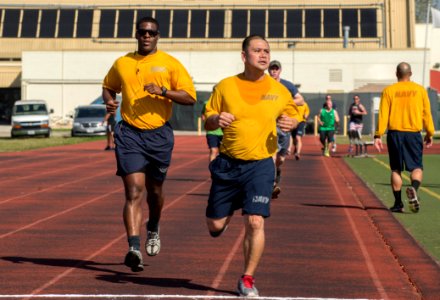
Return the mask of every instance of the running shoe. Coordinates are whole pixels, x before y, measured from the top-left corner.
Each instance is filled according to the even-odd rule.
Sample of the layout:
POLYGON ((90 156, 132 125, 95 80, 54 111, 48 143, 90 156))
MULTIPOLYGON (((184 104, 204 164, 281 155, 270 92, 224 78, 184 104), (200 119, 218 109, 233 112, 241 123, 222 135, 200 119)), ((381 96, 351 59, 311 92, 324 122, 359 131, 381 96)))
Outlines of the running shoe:
POLYGON ((254 284, 255 282, 254 278, 253 277, 248 275, 243 275, 238 282, 237 293, 238 291, 239 296, 250 297, 258 297, 259 295, 258 291, 254 284))
POLYGON ((416 213, 418 212, 420 207, 420 203, 418 198, 417 196, 417 192, 414 187, 411 186, 406 189, 406 193, 408 200, 409 205, 412 212, 416 213))
POLYGON ((334 143, 332 147, 332 152, 335 153, 337 149, 337 145, 334 143))
POLYGON ((272 199, 277 199, 280 193, 281 193, 281 189, 278 185, 274 185, 272 193, 272 199))
POLYGON ((300 160, 300 154, 296 153, 295 154, 295 158, 296 160, 300 160))
POLYGON ((155 232, 156 231, 148 231, 147 234, 147 240, 145 244, 145 248, 146 252, 149 256, 154 256, 158 254, 159 254, 161 246, 159 231, 155 232))
POLYGON ((403 204, 394 204, 391 208, 390 206, 390 211, 396 213, 402 213, 404 212, 404 208, 403 204))
POLYGON ((131 271, 136 272, 138 272, 143 271, 144 267, 143 264, 142 255, 140 251, 139 250, 135 250, 134 247, 130 247, 128 252, 125 257, 124 262, 124 263, 127 267, 131 268, 131 271))
POLYGON ((324 156, 326 157, 330 157, 330 152, 328 148, 324 150, 324 156))

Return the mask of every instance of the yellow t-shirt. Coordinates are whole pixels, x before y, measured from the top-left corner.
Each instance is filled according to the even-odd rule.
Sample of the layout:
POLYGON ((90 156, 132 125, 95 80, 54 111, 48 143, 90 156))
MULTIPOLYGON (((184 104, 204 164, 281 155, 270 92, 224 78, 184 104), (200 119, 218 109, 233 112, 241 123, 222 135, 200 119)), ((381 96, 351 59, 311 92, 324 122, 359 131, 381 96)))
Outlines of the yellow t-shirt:
POLYGON ((169 99, 160 95, 153 95, 144 90, 144 84, 153 83, 160 87, 164 87, 170 90, 183 90, 196 100, 196 92, 192 80, 187 71, 179 61, 165 52, 159 50, 155 53, 150 55, 144 56, 134 53, 130 53, 117 59, 107 74, 103 82, 103 87, 111 90, 117 93, 122 93, 121 113, 123 120, 135 127, 142 129, 154 129, 163 125, 170 119, 172 112, 172 101, 169 99))
POLYGON ((434 132, 434 126, 431 113, 429 99, 426 90, 420 85, 413 82, 398 82, 389 86, 383 91, 380 106, 377 130, 374 135, 380 136, 384 134, 386 129, 391 130, 413 132, 421 132, 424 127, 427 132, 428 136, 433 136, 434 132))
POLYGON ((227 112, 234 115, 235 119, 230 126, 223 129, 224 136, 220 148, 220 152, 233 158, 244 160, 258 160, 270 157, 277 151, 276 119, 282 114, 299 119, 297 108, 292 99, 290 92, 281 84, 266 74, 262 80, 256 82, 245 80, 242 74, 234 76, 228 77, 217 84, 205 108, 205 117, 208 118, 213 115, 219 114, 222 112, 227 112))
POLYGON ((300 106, 297 106, 297 108, 299 116, 299 122, 305 122, 306 120, 306 116, 308 117, 310 113, 310 110, 308 105, 305 101, 304 104, 300 106))

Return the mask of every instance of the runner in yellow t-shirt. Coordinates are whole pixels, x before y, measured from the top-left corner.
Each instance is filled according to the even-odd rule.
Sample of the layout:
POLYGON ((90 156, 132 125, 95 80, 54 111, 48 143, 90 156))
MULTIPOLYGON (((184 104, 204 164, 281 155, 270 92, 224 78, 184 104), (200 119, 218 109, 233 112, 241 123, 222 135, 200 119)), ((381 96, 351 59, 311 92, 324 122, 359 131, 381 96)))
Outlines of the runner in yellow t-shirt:
POLYGON ((122 93, 121 115, 123 119, 115 127, 114 137, 116 146, 117 173, 123 180, 126 198, 123 213, 123 217, 129 245, 129 250, 125 258, 125 264, 135 272, 143 270, 142 255, 140 251, 140 235, 142 220, 142 200, 146 193, 149 210, 149 216, 147 224, 147 240, 145 244, 145 249, 148 255, 153 256, 158 254, 161 246, 159 234, 159 223, 164 200, 162 188, 171 159, 171 155, 174 144, 173 130, 167 121, 171 116, 172 104, 193 105, 196 100, 196 94, 191 78, 188 73, 179 61, 173 57, 157 49, 157 44, 160 35, 158 22, 150 17, 140 18, 136 25, 136 37, 138 44, 138 50, 117 59, 105 77, 103 84, 103 98, 107 106, 108 112, 115 114, 119 104, 116 100, 116 93, 122 93))
POLYGON ((397 66, 396 73, 398 82, 388 87, 383 91, 380 104, 378 124, 374 138, 375 146, 380 152, 383 148, 381 137, 387 129, 387 144, 391 173, 391 185, 395 201, 393 206, 389 209, 393 212, 403 212, 404 206, 401 197, 402 180, 401 172, 405 170, 410 171, 411 185, 406 190, 407 195, 410 208, 413 212, 418 212, 420 204, 417 193, 417 191, 422 181, 423 173, 423 165, 422 161, 423 153, 423 140, 421 132, 424 128, 427 131, 424 139, 427 147, 432 146, 434 131, 434 126, 430 108, 430 102, 426 91, 422 86, 410 81, 412 73, 410 65, 406 62, 402 62, 397 66))
POLYGON ((297 110, 289 91, 281 84, 265 73, 270 61, 270 49, 268 43, 262 36, 249 36, 243 40, 241 57, 244 64, 244 72, 238 75, 226 78, 217 84, 206 106, 205 117, 205 130, 212 130, 221 127, 224 134, 219 156, 211 162, 210 167, 212 183, 206 211, 207 223, 210 234, 214 237, 220 236, 227 226, 235 210, 242 208, 245 224, 244 252, 245 260, 244 274, 238 283, 238 292, 240 296, 258 296, 258 292, 254 284, 254 275, 264 248, 264 219, 270 215, 270 205, 275 169, 272 157, 277 149, 277 125, 284 131, 289 131, 297 125, 297 110))

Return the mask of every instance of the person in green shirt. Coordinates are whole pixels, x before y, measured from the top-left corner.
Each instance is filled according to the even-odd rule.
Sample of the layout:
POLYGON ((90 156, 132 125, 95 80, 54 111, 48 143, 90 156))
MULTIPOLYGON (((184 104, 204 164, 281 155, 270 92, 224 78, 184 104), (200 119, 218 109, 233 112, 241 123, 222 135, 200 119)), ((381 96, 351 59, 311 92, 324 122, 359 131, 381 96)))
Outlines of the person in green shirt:
POLYGON ((323 146, 323 155, 330 158, 330 153, 329 149, 331 149, 333 145, 334 141, 334 135, 336 126, 338 125, 340 120, 337 111, 333 107, 332 101, 329 99, 327 99, 324 106, 321 110, 318 116, 318 120, 320 137, 320 141, 323 146))
MULTIPOLYGON (((221 127, 218 128, 214 130, 210 130, 206 131, 206 138, 209 150, 209 162, 210 162, 216 158, 219 153, 220 144, 221 144, 223 136, 223 131, 221 127)), ((207 101, 205 101, 201 114, 201 117, 203 121, 205 121, 205 117, 204 115, 207 101)))

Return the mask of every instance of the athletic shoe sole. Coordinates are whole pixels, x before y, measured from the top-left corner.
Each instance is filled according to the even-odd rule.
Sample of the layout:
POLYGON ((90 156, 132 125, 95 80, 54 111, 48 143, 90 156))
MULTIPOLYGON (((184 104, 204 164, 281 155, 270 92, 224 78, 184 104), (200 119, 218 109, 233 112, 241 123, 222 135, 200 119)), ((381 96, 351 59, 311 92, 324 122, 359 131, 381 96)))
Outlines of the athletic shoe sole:
POLYGON ((237 291, 238 295, 242 297, 258 297, 259 295, 258 291, 254 285, 252 288, 249 288, 245 287, 241 279, 238 282, 237 291))
POLYGON ((144 270, 143 262, 142 261, 142 257, 140 251, 136 250, 129 250, 129 251, 126 255, 124 260, 124 264, 128 267, 132 269, 130 270, 134 272, 139 272, 144 270))
POLYGON ((281 192, 281 190, 279 186, 275 186, 273 189, 272 195, 272 199, 277 199, 279 195, 281 192))
POLYGON ((153 232, 148 232, 147 235, 147 240, 145 244, 145 249, 148 256, 155 256, 159 254, 161 247, 161 243, 159 233, 153 232), (156 233, 154 238, 151 238, 152 234, 153 234, 156 233))
POLYGON ((417 198, 417 193, 414 187, 409 187, 406 189, 406 193, 408 200, 409 205, 412 212, 416 213, 418 212, 420 207, 420 203, 418 197, 417 198))

